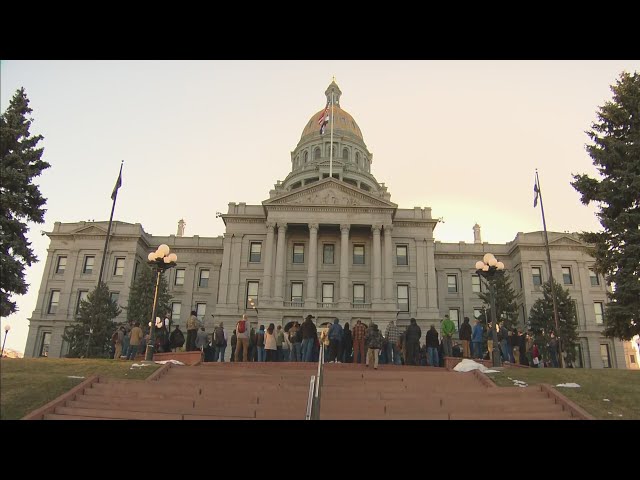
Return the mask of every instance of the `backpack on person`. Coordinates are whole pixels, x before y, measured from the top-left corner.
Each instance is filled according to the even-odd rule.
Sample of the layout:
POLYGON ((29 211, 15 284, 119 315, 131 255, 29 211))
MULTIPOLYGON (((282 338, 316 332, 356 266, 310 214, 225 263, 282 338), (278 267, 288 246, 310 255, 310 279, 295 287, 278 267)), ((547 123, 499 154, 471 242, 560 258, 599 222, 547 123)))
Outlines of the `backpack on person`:
POLYGON ((185 339, 184 335, 181 330, 177 329, 179 330, 174 330, 170 336, 170 344, 171 348, 180 348, 184 345, 185 341, 185 339))
POLYGON ((217 346, 224 346, 225 344, 224 332, 222 327, 216 327, 215 332, 215 341, 217 346))
POLYGON ((238 322, 237 329, 237 333, 245 333, 246 331, 246 322, 245 320, 241 320, 238 322))

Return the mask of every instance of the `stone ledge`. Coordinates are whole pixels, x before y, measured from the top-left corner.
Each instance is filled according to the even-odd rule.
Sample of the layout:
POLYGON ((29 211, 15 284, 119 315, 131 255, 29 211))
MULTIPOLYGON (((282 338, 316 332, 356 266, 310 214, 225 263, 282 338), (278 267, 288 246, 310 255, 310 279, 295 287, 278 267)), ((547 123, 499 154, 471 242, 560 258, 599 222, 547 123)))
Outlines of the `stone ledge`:
POLYGON ((557 403, 562 405, 563 409, 567 410, 571 413, 572 417, 583 420, 596 420, 596 418, 584 410, 584 409, 573 402, 559 392, 549 384, 539 384, 541 391, 545 393, 557 403))
POLYGON ((198 364, 201 360, 202 353, 199 349, 194 351, 184 352, 174 352, 158 353, 154 354, 153 359, 155 361, 177 360, 187 365, 193 366, 198 364))
MULTIPOLYGON (((444 366, 446 370, 453 370, 455 366, 464 359, 460 357, 444 357, 444 366)), ((483 364, 486 368, 492 368, 493 366, 492 360, 479 360, 473 359, 475 362, 483 364)))
POLYGON ((85 388, 90 388, 92 384, 99 381, 99 375, 93 375, 68 391, 45 405, 29 413, 22 418, 22 420, 43 420, 46 414, 53 414, 56 408, 65 404, 67 400, 74 400, 76 395, 84 393, 85 388))

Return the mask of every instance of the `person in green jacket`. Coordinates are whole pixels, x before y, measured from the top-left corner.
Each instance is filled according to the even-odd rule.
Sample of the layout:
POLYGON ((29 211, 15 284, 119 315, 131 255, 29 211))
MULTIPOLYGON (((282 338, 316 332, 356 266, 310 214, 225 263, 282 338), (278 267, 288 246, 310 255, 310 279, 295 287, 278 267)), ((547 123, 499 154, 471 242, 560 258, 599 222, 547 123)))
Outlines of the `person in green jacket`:
POLYGON ((455 325, 451 319, 450 319, 448 314, 446 314, 441 326, 443 353, 444 357, 452 356, 452 335, 456 330, 455 325))

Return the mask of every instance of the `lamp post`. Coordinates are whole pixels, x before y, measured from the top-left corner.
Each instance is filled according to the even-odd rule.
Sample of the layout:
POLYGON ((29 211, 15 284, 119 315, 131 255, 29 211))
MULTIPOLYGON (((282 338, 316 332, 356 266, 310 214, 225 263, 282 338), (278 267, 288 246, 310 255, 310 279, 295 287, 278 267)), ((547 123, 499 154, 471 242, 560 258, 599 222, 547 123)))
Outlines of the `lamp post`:
POLYGON ((498 261, 493 254, 487 252, 484 256, 482 261, 478 261, 475 265, 477 274, 485 279, 485 283, 489 286, 491 309, 492 325, 491 332, 493 344, 493 351, 492 358, 494 367, 498 367, 501 365, 500 360, 499 345, 497 337, 497 332, 496 297, 495 286, 491 281, 498 275, 502 275, 504 271, 504 264, 498 261))
POLYGON ((5 333, 2 345, 1 353, 0 354, 0 358, 3 357, 6 340, 9 330, 10 332, 11 326, 10 324, 6 324, 4 327, 4 331, 5 333))
POLYGON ((170 248, 165 244, 161 244, 155 252, 148 253, 148 264, 156 273, 156 281, 154 297, 151 320, 149 340, 147 344, 145 356, 145 361, 152 361, 154 353, 155 345, 156 314, 158 291, 160 279, 165 270, 176 266, 177 256, 175 253, 170 253, 170 248))

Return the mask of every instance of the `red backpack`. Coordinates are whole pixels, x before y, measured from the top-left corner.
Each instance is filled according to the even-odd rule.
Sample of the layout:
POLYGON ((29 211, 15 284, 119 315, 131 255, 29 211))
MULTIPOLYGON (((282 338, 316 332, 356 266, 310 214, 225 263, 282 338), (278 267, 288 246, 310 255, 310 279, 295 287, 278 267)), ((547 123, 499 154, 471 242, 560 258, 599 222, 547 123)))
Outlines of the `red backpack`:
POLYGON ((242 320, 238 322, 237 329, 237 333, 245 333, 246 329, 246 321, 244 320, 242 320))

